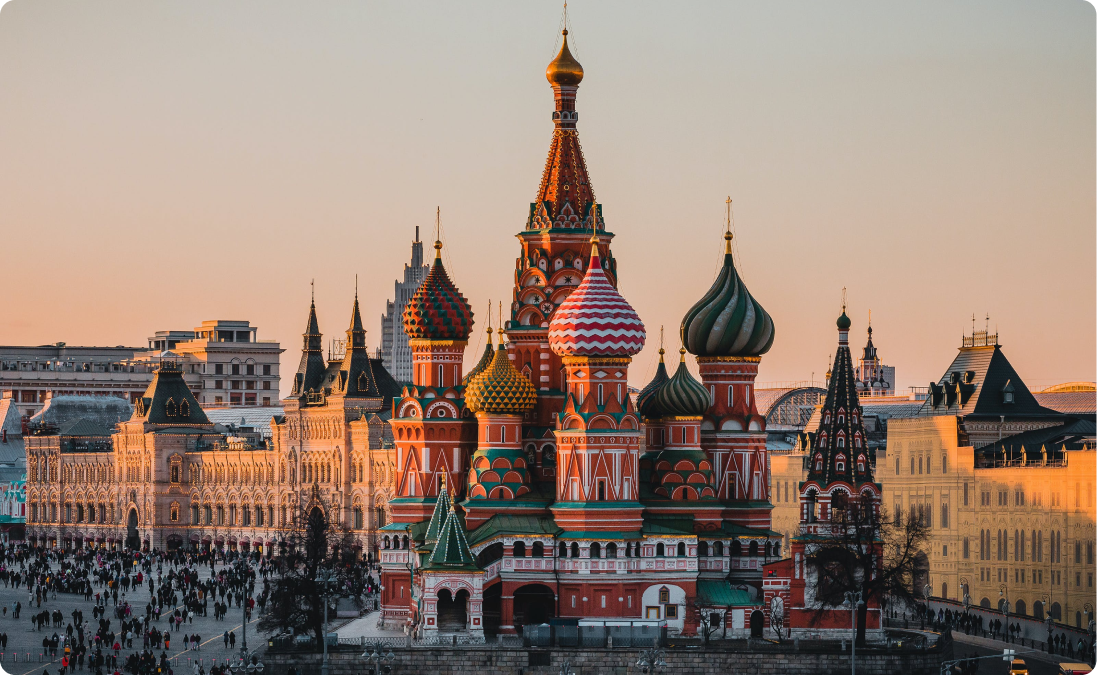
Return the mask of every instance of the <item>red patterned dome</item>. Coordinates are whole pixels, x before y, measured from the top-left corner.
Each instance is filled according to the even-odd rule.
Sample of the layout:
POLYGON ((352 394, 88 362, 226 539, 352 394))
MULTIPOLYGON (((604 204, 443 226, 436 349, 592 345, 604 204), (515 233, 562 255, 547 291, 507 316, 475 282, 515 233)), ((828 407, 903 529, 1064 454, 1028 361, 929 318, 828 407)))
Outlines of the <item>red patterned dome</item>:
POLYGON ((449 278, 440 258, 441 242, 435 241, 436 256, 433 265, 427 276, 406 305, 403 314, 403 323, 407 334, 411 339, 466 340, 471 332, 473 321, 471 306, 449 278))
POLYGON ((556 354, 564 356, 630 356, 639 352, 645 343, 646 333, 642 322, 634 310, 612 285, 602 269, 597 247, 598 241, 594 236, 590 265, 582 281, 553 314, 549 329, 549 345, 556 354))

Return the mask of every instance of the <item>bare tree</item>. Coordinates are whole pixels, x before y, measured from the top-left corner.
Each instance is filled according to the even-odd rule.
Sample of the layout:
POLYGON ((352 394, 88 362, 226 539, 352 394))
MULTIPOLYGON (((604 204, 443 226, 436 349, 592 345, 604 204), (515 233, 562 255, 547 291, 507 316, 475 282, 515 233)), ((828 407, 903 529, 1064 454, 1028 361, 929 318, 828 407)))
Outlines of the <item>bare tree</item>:
POLYGON ((922 572, 918 557, 928 537, 928 528, 920 514, 911 509, 904 520, 900 513, 891 519, 883 510, 876 517, 870 504, 852 500, 845 503, 834 502, 829 527, 808 545, 805 561, 817 572, 816 597, 819 607, 815 615, 816 621, 828 610, 846 604, 846 592, 860 592, 862 602, 857 611, 857 645, 865 645, 867 604, 873 601, 884 607, 889 599, 913 603, 920 591, 917 587, 917 579, 922 572))
POLYGON ((779 595, 774 595, 771 601, 770 608, 770 625, 776 636, 779 642, 783 642, 784 638, 783 632, 785 619, 784 604, 784 599, 779 595))
POLYGON ((352 535, 328 519, 320 509, 314 508, 304 522, 298 519, 283 531, 279 549, 280 574, 273 582, 269 601, 259 622, 259 628, 268 631, 277 630, 312 633, 317 639, 317 646, 323 641, 324 601, 330 601, 330 589, 323 589, 317 582, 318 571, 327 570, 336 574, 335 586, 360 602, 360 596, 355 591, 357 566, 352 564, 354 553, 352 535))
MULTIPOLYGON (((719 610, 724 609, 721 607, 716 607, 702 602, 696 597, 692 597, 687 600, 687 611, 693 612, 698 624, 698 630, 706 646, 708 645, 710 636, 719 630, 721 621, 717 618, 714 622, 713 618, 720 616, 719 610)), ((725 614, 724 619, 728 617, 725 614)))

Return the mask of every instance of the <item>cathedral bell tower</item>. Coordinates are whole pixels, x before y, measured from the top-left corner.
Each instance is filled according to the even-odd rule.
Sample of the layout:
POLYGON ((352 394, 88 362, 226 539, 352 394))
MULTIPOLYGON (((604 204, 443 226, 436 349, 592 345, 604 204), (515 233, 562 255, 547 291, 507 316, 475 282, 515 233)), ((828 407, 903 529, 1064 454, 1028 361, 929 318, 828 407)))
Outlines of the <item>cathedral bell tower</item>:
POLYGON ((770 527, 770 516, 768 502, 768 463, 766 455, 765 419, 758 414, 753 394, 754 384, 762 354, 768 351, 774 339, 774 326, 771 317, 753 297, 740 278, 733 261, 731 223, 731 198, 728 202, 728 229, 724 236, 725 250, 723 265, 710 289, 684 316, 681 326, 681 340, 687 350, 696 356, 702 382, 709 395, 709 406, 701 425, 702 446, 712 459, 717 496, 726 503, 737 503, 739 507, 724 516, 748 527, 770 527), (743 508, 743 502, 757 502, 758 507, 743 508))

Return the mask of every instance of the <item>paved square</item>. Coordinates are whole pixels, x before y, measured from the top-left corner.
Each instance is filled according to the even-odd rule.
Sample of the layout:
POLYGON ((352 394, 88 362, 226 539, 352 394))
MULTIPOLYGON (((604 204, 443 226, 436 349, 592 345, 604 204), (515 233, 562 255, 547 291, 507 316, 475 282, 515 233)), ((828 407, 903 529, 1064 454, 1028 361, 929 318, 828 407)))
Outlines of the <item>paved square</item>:
MULTIPOLYGON (((24 582, 16 589, 6 575, 0 575, 0 606, 7 610, 0 614, 0 632, 7 635, 6 647, 0 648, 3 670, 13 675, 28 675, 48 671, 50 675, 58 675, 64 650, 59 648, 55 659, 44 653, 42 638, 65 635, 67 626, 73 625, 73 610, 82 611, 87 640, 99 625, 93 614, 96 593, 105 594, 108 588, 92 579, 92 600, 85 600, 82 593, 49 592, 39 608, 36 601, 31 607, 28 589, 24 582), (64 620, 59 628, 51 623, 36 631, 31 617, 44 611, 52 612, 60 610, 64 620), (20 618, 14 618, 12 606, 17 602, 22 604, 20 618)), ((208 673, 212 666, 225 664, 226 658, 238 656, 242 641, 243 610, 232 602, 223 620, 214 619, 214 599, 211 595, 208 601, 208 616, 194 616, 176 630, 169 627, 169 617, 175 609, 184 610, 184 605, 164 606, 160 620, 150 620, 149 627, 166 632, 170 639, 170 648, 155 649, 156 658, 165 652, 175 675, 193 675, 195 661, 208 673), (184 649, 183 636, 198 634, 202 642, 198 650, 184 649), (226 648, 223 637, 226 631, 235 632, 235 649, 226 648)), ((132 607, 130 618, 144 618, 147 604, 156 600, 149 590, 146 573, 143 585, 130 587, 124 598, 132 607)), ((266 638, 257 634, 256 625, 260 612, 256 606, 247 630, 248 644, 252 651, 266 647, 266 638)), ((106 601, 106 617, 110 622, 109 631, 121 634, 121 620, 115 617, 113 599, 106 601)), ((142 638, 135 637, 132 648, 119 650, 118 668, 123 671, 126 657, 142 650, 142 638)), ((155 581, 159 570, 166 583, 168 571, 181 569, 167 564, 158 565, 153 563, 151 575, 155 581)), ((197 570, 200 582, 211 579, 211 568, 207 565, 190 567, 197 570)), ((263 589, 263 576, 257 572, 255 591, 257 596, 263 589)), ((83 669, 76 667, 75 672, 95 673, 86 657, 83 669)), ((60 560, 49 560, 50 571, 60 572, 60 560)), ((22 571, 18 562, 12 565, 9 558, 6 570, 22 571)), ((217 562, 214 574, 220 573, 226 566, 217 562)), ((114 672, 105 665, 102 672, 108 674, 114 672)), ((94 647, 89 647, 87 657, 94 653, 94 647)), ((71 555, 66 561, 73 562, 71 555)))

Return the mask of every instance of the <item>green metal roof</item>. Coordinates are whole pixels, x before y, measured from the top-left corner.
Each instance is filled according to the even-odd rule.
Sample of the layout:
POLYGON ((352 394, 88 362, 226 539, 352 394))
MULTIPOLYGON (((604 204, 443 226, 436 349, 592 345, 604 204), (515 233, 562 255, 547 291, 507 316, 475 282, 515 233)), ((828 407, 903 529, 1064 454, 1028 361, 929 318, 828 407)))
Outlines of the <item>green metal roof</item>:
POLYGON ((496 514, 490 518, 473 531, 470 536, 470 544, 476 545, 497 536, 506 535, 558 535, 562 532, 551 516, 538 516, 503 514, 496 514))
POLYGON ((755 606, 761 603, 752 601, 747 591, 731 587, 728 582, 721 580, 697 580, 698 604, 704 606, 724 607, 731 606, 755 606))

